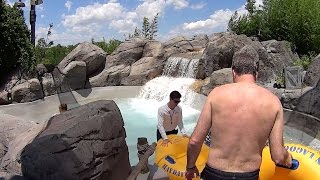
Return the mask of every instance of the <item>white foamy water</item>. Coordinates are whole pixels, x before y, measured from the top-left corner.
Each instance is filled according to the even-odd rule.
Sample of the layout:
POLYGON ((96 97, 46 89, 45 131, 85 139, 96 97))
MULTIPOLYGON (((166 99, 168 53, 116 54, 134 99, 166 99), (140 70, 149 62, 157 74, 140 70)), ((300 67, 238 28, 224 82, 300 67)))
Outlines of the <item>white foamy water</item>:
POLYGON ((169 96, 172 91, 176 90, 180 92, 182 96, 181 99, 181 104, 188 105, 190 106, 193 102, 196 94, 190 87, 195 81, 195 79, 191 78, 176 78, 164 76, 163 76, 153 79, 145 84, 141 90, 139 96, 138 94, 138 98, 149 100, 155 100, 164 103, 169 101, 169 96))
MULTIPOLYGON (((125 127, 127 135, 126 141, 129 149, 129 153, 130 161, 131 165, 135 165, 138 163, 137 150, 137 138, 142 137, 147 137, 149 144, 156 142, 156 133, 158 120, 157 117, 158 106, 159 108, 163 103, 156 100, 151 100, 136 98, 131 98, 129 99, 119 99, 115 100, 120 110, 123 117, 125 123, 125 127)), ((187 132, 187 134, 191 135, 198 119, 200 112, 199 111, 181 103, 182 108, 184 125, 187 132)), ((154 160, 154 156, 148 159, 151 164, 154 160)))
MULTIPOLYGON (((198 119, 200 111, 192 108, 191 107, 195 100, 196 94, 190 87, 195 81, 194 77, 196 76, 195 70, 198 64, 199 59, 192 60, 175 56, 174 58, 169 58, 166 64, 164 71, 163 76, 152 79, 143 86, 137 98, 132 98, 128 100, 116 102, 120 109, 125 109, 125 112, 122 112, 125 123, 125 127, 127 132, 127 142, 130 153, 130 161, 132 165, 138 163, 136 145, 138 137, 147 137, 150 144, 156 141, 156 133, 158 120, 157 117, 158 108, 163 105, 169 102, 170 98, 169 96, 171 92, 175 90, 180 92, 182 96, 180 105, 182 108, 183 121, 187 134, 191 135, 198 119), (170 77, 171 74, 174 74, 178 77, 170 77)), ((152 163, 154 159, 153 155, 149 160, 152 163)))

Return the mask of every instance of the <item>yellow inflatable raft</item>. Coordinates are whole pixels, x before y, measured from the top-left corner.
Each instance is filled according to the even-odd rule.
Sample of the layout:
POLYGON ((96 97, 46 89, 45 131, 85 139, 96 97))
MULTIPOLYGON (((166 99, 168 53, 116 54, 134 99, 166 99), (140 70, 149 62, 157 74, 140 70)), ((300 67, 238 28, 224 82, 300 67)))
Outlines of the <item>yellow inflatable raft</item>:
MULTIPOLYGON (((168 135, 168 139, 172 142, 167 146, 169 147, 162 147, 161 145, 163 141, 162 139, 157 142, 157 145, 155 155, 155 163, 166 172, 172 180, 185 180, 186 161, 187 145, 189 141, 189 138, 185 138, 181 136, 175 135, 168 135)), ((200 173, 204 168, 208 157, 209 151, 209 147, 205 145, 203 145, 198 159, 197 160, 196 165, 198 168, 200 173)), ((198 180, 201 178, 197 178, 198 180)))
MULTIPOLYGON (((286 149, 290 152, 295 160, 291 169, 275 166, 274 162, 271 159, 269 147, 265 147, 263 151, 262 159, 262 163, 260 169, 260 180, 320 180, 320 152, 307 147, 302 145, 294 144, 285 144, 286 149)), ((187 146, 189 139, 181 136, 173 135, 169 135, 168 137, 172 143, 167 146, 169 147, 161 147, 162 140, 158 141, 156 150, 155 155, 155 163, 166 172, 172 180, 185 180, 186 156, 187 146)), ((201 173, 204 168, 207 160, 209 152, 209 148, 207 145, 203 145, 198 159, 197 160, 196 165, 201 173)), ((199 180, 199 178, 194 178, 199 180)))
POLYGON ((293 164, 292 169, 284 168, 275 166, 274 162, 271 159, 269 147, 265 147, 263 151, 262 159, 262 163, 260 169, 260 175, 259 173, 260 180, 320 180, 320 152, 305 146, 297 144, 285 144, 286 149, 292 154, 294 160, 293 164))

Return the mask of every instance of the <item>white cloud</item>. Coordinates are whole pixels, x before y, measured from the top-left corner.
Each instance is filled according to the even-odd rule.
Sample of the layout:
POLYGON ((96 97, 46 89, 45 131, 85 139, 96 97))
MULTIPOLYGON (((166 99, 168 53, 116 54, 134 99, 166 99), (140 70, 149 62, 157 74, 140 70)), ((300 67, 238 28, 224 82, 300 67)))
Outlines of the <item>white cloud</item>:
POLYGON ((190 6, 191 9, 195 9, 196 10, 201 9, 207 4, 205 3, 201 2, 203 3, 194 4, 190 6))
POLYGON ((68 10, 69 12, 71 8, 73 3, 70 1, 66 1, 65 6, 68 10))
MULTIPOLYGON (((68 15, 62 15, 61 29, 66 28, 67 30, 62 33, 56 33, 52 36, 58 41, 65 42, 66 40, 74 41, 84 39, 90 40, 92 37, 96 39, 100 38, 104 35, 121 35, 124 33, 132 33, 135 27, 140 27, 142 22, 143 17, 147 17, 151 19, 159 12, 161 17, 164 15, 167 8, 171 7, 175 10, 179 10, 190 7, 192 9, 201 9, 207 5, 204 1, 199 1, 195 4, 191 4, 186 0, 139 0, 139 4, 134 9, 127 9, 120 4, 120 1, 116 0, 105 0, 104 3, 97 3, 77 8, 74 14, 68 15)), ((227 9, 219 9, 221 10, 214 11, 212 15, 205 19, 197 21, 184 23, 172 28, 170 32, 163 32, 166 34, 160 34, 159 32, 157 39, 167 39, 167 38, 179 35, 193 35, 201 33, 208 34, 219 31, 225 31, 229 20, 234 11, 227 9)), ((240 14, 246 14, 245 6, 244 5, 235 10, 240 14)), ((72 7, 72 3, 68 4, 72 0, 68 0, 65 4, 68 10, 72 7)), ((262 4, 262 0, 257 0, 256 5, 262 4)))
MULTIPOLYGON (((210 33, 222 31, 226 31, 228 23, 232 15, 236 10, 240 16, 248 13, 246 9, 245 10, 245 5, 242 5, 241 7, 233 11, 229 9, 221 9, 216 11, 207 19, 196 21, 195 22, 183 23, 182 25, 178 26, 170 31, 169 34, 171 37, 183 34, 186 35, 193 35, 203 33, 207 34, 210 33)), ((258 6, 263 4, 263 0, 257 0, 255 5, 259 8, 260 7, 258 6)), ((192 9, 193 5, 191 5, 192 9)))
POLYGON ((111 0, 107 3, 103 4, 97 3, 83 7, 78 7, 73 15, 67 15, 63 14, 62 17, 61 28, 68 29, 64 32, 60 33, 53 33, 52 37, 54 41, 63 42, 63 44, 67 44, 80 42, 87 41, 91 41, 91 38, 97 39, 101 39, 104 35, 108 36, 112 33, 112 29, 118 30, 118 33, 125 33, 132 32, 136 26, 135 21, 137 18, 137 14, 134 12, 129 12, 116 1, 118 0, 111 0), (110 30, 109 32, 108 27, 110 30))
POLYGON ((198 22, 184 23, 183 26, 183 30, 191 31, 195 30, 199 30, 201 29, 206 30, 215 28, 220 27, 226 27, 231 16, 232 16, 233 13, 234 12, 228 9, 227 9, 225 10, 220 10, 213 12, 215 13, 211 15, 209 19, 197 21, 198 22))
MULTIPOLYGON (((177 10, 182 9, 188 7, 189 4, 187 0, 140 0, 140 3, 135 9, 129 10, 123 7, 118 0, 110 0, 105 3, 95 3, 95 4, 77 8, 74 14, 68 15, 63 14, 61 24, 71 32, 82 33, 96 33, 101 32, 105 33, 107 29, 112 30, 116 30, 119 34, 128 33, 132 33, 135 27, 140 26, 143 17, 147 17, 151 19, 158 13, 162 15, 167 7, 171 6, 177 10)), ((72 6, 71 5, 68 0, 65 5, 67 8, 72 6)))
POLYGON ((152 18, 153 17, 158 13, 159 13, 163 12, 165 8, 168 4, 163 0, 153 0, 155 1, 149 0, 147 0, 142 3, 143 4, 138 5, 135 11, 140 19, 142 19, 144 17, 152 18))
POLYGON ((182 9, 188 7, 189 4, 188 1, 184 0, 169 0, 165 1, 169 4, 172 4, 173 5, 175 9, 182 9))
POLYGON ((113 28, 118 30, 119 33, 132 33, 132 31, 136 26, 137 28, 137 23, 135 22, 131 19, 126 20, 120 19, 122 20, 115 20, 111 22, 110 27, 114 27, 113 28))
POLYGON ((118 3, 110 3, 110 2, 106 4, 102 4, 96 3, 93 5, 89 5, 85 7, 81 7, 77 8, 76 13, 73 15, 68 15, 64 16, 63 25, 67 27, 71 27, 82 26, 80 27, 87 26, 91 26, 91 24, 96 23, 107 23, 107 22, 112 20, 116 17, 122 17, 123 15, 124 8, 118 3))
MULTIPOLYGON (((57 28, 54 27, 51 31, 51 35, 49 37, 49 41, 53 41, 55 45, 60 44, 66 45, 70 44, 74 44, 78 43, 85 42, 85 41, 90 42, 92 38, 95 38, 96 41, 98 38, 102 38, 100 35, 100 33, 90 30, 92 29, 88 29, 82 28, 84 29, 79 29, 67 30, 63 32, 59 32, 55 29, 60 28, 58 24, 57 28), (85 33, 82 31, 86 31, 85 33)), ((48 27, 46 26, 38 26, 36 32, 36 40, 37 42, 39 38, 45 38, 46 40, 48 29, 48 27)))

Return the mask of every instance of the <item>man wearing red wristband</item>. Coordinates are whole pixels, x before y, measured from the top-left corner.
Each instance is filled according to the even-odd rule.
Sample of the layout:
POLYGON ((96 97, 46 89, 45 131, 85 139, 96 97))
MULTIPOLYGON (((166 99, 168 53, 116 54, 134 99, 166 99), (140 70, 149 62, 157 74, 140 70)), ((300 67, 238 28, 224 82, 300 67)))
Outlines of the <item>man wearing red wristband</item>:
POLYGON ((232 70, 234 83, 223 85, 212 90, 208 96, 193 133, 190 138, 187 151, 187 159, 186 176, 187 180, 191 180, 195 174, 199 176, 199 172, 195 164, 206 136, 211 130, 211 139, 210 150, 206 166, 201 173, 201 178, 205 180, 223 179, 236 179, 257 180, 259 177, 259 171, 262 159, 262 151, 268 139, 269 141, 270 151, 272 160, 278 165, 290 167, 292 162, 292 157, 284 147, 283 136, 284 123, 282 106, 278 98, 273 94, 267 90, 255 84, 258 70, 258 63, 254 60, 255 58, 247 53, 243 54, 239 54, 233 58, 232 70))

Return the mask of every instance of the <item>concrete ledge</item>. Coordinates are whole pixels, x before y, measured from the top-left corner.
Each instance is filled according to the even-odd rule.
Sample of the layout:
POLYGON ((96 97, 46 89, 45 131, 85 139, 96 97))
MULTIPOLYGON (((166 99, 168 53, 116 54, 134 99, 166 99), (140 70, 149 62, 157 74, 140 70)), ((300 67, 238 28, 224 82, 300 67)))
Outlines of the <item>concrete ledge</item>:
POLYGON ((295 142, 299 141, 298 142, 304 145, 309 146, 317 150, 320 150, 320 119, 316 117, 306 114, 300 112, 294 111, 288 109, 284 109, 285 128, 285 132, 284 133, 286 137, 290 137, 290 139, 285 139, 287 140, 295 142))
POLYGON ((149 173, 143 174, 139 174, 136 180, 169 180, 169 177, 165 171, 164 171, 156 165, 151 165, 149 164, 148 166, 150 171, 149 173))

